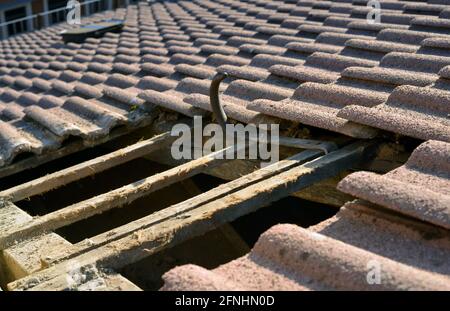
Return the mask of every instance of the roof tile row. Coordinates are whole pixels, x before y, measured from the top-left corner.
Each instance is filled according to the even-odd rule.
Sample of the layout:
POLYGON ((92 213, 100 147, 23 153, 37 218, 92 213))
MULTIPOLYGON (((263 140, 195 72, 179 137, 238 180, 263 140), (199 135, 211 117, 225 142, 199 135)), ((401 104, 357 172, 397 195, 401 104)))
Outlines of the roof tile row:
MULTIPOLYGON (((107 134, 117 123, 137 126, 146 116, 146 111, 157 105, 191 116, 210 110, 207 104, 208 86, 215 72, 227 72, 231 77, 223 82, 224 103, 238 121, 249 122, 266 114, 357 137, 374 137, 378 128, 423 139, 449 140, 449 121, 446 106, 448 70, 450 59, 445 5, 419 4, 400 1, 382 1, 383 12, 380 24, 368 24, 365 19, 367 14, 366 1, 341 2, 337 1, 219 1, 196 0, 143 4, 93 16, 93 20, 108 18, 124 18, 125 26, 121 34, 109 33, 101 38, 90 38, 81 44, 61 42, 57 32, 69 26, 60 25, 0 41, 0 61, 2 76, 0 83, 0 126, 13 126, 31 123, 27 128, 39 128, 43 135, 57 135, 59 144, 67 135, 78 135, 91 140, 107 134), (73 106, 74 101, 86 100, 94 107, 87 113, 87 104, 73 106), (108 117, 98 117, 100 111, 108 117)), ((0 156, 2 165, 9 163, 23 148, 0 156)), ((31 151, 39 153, 47 148, 42 148, 31 151)), ((41 134, 31 133, 35 138, 41 134)))

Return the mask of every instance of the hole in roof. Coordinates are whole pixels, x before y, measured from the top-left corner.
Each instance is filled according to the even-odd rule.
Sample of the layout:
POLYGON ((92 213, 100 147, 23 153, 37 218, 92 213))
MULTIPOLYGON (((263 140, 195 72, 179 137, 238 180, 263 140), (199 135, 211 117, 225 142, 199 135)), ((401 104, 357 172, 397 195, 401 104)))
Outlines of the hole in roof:
MULTIPOLYGON (((206 191, 212 189, 215 184, 211 182, 209 176, 203 175, 199 175, 156 191, 134 201, 120 208, 114 208, 106 212, 75 223, 54 231, 59 234, 71 242, 76 243, 88 238, 95 236, 144 217, 175 204, 179 203, 201 193, 195 180, 201 180, 207 187, 206 191), (204 179, 208 181, 202 181, 204 179)), ((159 164, 145 160, 144 166, 137 168, 143 171, 149 166, 156 166, 160 171, 164 170, 159 164)), ((130 167, 123 167, 124 171, 130 170, 130 167)))
POLYGON ((338 212, 339 208, 330 206, 301 199, 293 196, 289 196, 260 209, 253 213, 241 217, 231 223, 235 229, 251 247, 255 244, 260 235, 276 224, 285 223, 295 224, 302 227, 306 228, 310 226, 315 225, 327 219, 332 217, 338 212))
POLYGON ((162 275, 166 272, 177 266, 185 264, 195 264, 210 269, 245 255, 249 250, 242 242, 240 238, 233 229, 228 226, 223 226, 218 229, 209 232, 203 235, 190 240, 146 258, 133 264, 126 266, 118 271, 122 275, 144 290, 158 290, 163 286, 162 275))
POLYGON ((32 215, 43 215, 57 210, 61 208, 96 196, 153 175, 168 169, 169 167, 162 165, 140 158, 133 160, 121 165, 116 166, 92 176, 89 176, 43 194, 34 196, 25 200, 17 202, 17 205, 32 215))
MULTIPOLYGON (((177 265, 191 263, 200 265, 207 268, 214 268, 221 264, 240 257, 248 253, 261 234, 274 225, 281 223, 291 223, 306 227, 316 224, 334 215, 339 209, 318 204, 292 197, 287 197, 259 210, 220 227, 201 236, 190 239, 178 245, 123 268, 120 272, 143 289, 156 290, 162 286, 161 276, 166 272, 177 265)), ((115 208, 98 215, 77 222, 54 231, 72 243, 77 243, 85 239, 104 233, 185 200, 216 187, 226 181, 202 173, 184 181, 162 189, 150 194, 120 208, 115 208)), ((168 167, 143 158, 140 158, 83 179, 47 193, 16 203, 19 207, 32 215, 43 215, 69 205, 108 191, 168 169, 168 167)))
MULTIPOLYGON (((169 169, 170 167, 147 160, 143 158, 139 158, 107 170, 92 176, 87 177, 46 193, 41 195, 37 195, 15 203, 20 208, 33 216, 41 216, 82 201, 121 187, 169 169)), ((77 222, 54 231, 71 242, 75 243, 125 224, 177 203, 181 202, 201 193, 193 179, 208 180, 202 183, 204 192, 221 183, 216 181, 212 182, 208 176, 194 177, 161 189, 136 200, 119 208, 114 208, 101 214, 77 222)))
MULTIPOLYGON (((289 197, 278 201, 253 213, 243 216, 232 222, 202 235, 193 238, 134 263, 123 267, 119 272, 124 276, 144 290, 159 290, 163 285, 162 275, 176 266, 187 264, 194 264, 209 269, 214 269, 220 265, 243 256, 249 252, 261 234, 273 226, 280 223, 290 223, 305 227, 317 224, 337 214, 338 208, 318 204, 293 197, 289 197)), ((200 181, 199 186, 205 183, 200 181)), ((209 178, 209 182, 214 181, 209 178)))

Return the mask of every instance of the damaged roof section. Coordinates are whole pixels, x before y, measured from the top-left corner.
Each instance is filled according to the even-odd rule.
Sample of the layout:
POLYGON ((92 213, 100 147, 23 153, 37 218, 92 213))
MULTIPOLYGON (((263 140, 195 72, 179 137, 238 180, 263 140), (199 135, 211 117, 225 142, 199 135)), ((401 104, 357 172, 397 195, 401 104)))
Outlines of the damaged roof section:
POLYGON ((166 273, 164 277, 165 284, 162 290, 444 290, 449 289, 449 267, 445 259, 449 254, 448 248, 449 242, 448 236, 437 241, 429 242, 418 237, 419 233, 408 227, 392 223, 382 222, 393 226, 383 229, 367 220, 379 221, 380 218, 351 211, 343 210, 320 230, 308 230, 292 225, 278 225, 265 232, 259 239, 250 254, 221 266, 211 271, 192 265, 180 266, 166 273), (385 247, 390 250, 378 253, 373 249, 365 249, 363 243, 382 242, 388 237, 404 244, 395 244, 387 240, 385 247), (380 284, 368 282, 368 273, 376 266, 380 267, 380 284), (393 251, 392 247, 398 247, 397 254, 414 258, 417 262, 403 262, 404 258, 387 257, 393 251), (432 256, 437 255, 434 260, 439 261, 441 273, 436 274, 432 256), (362 225, 370 226, 350 237, 346 234, 359 230, 362 225), (423 268, 424 263, 432 267, 431 272, 423 268), (426 259, 422 251, 430 251, 426 259), (448 247, 440 251, 436 246, 448 247), (365 236, 361 233, 369 233, 375 236, 365 236), (403 229, 403 235, 395 237, 403 229), (351 238, 351 241, 340 240, 344 238, 351 238), (342 223, 351 227, 347 229, 342 223), (413 246, 409 250, 406 246, 413 246))
POLYGON ((246 256, 221 266, 211 271, 192 265, 177 267, 164 275, 165 284, 162 290, 274 290, 448 290, 450 285, 450 265, 448 259, 450 252, 450 202, 449 198, 450 180, 449 160, 450 156, 450 144, 442 142, 428 141, 418 147, 405 165, 384 175, 362 172, 353 173, 340 182, 338 189, 362 199, 345 204, 336 216, 308 229, 303 229, 294 225, 277 225, 262 235, 251 252, 246 256))
POLYGON ((450 60, 448 10, 445 5, 382 1, 381 24, 368 24, 366 18, 370 10, 362 2, 320 1, 287 1, 182 0, 145 3, 95 15, 85 21, 90 23, 106 19, 123 19, 125 25, 121 33, 107 33, 101 38, 88 38, 83 44, 63 43, 58 33, 69 26, 62 24, 0 41, 0 167, 9 165, 20 153, 45 154, 58 150, 69 136, 80 137, 88 144, 108 137, 112 129, 120 126, 130 130, 145 125, 150 120, 149 111, 158 106, 192 117, 209 113, 209 85, 216 72, 226 72, 231 76, 222 83, 223 103, 230 117, 244 123, 265 121, 276 122, 284 119, 360 138, 372 138, 379 134, 379 129, 426 140, 431 139, 449 141, 448 95, 450 91, 448 85, 450 60))

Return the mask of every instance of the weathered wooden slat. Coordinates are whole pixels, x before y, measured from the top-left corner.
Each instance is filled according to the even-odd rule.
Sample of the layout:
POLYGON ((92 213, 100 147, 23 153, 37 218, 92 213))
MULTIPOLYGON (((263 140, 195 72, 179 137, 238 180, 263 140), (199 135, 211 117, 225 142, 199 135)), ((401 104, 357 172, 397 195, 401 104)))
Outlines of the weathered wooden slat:
POLYGON ((120 207, 148 194, 173 184, 202 172, 208 168, 225 162, 225 155, 229 149, 237 150, 236 146, 232 146, 213 153, 144 179, 135 182, 122 187, 86 200, 66 207, 40 217, 35 217, 31 221, 11 229, 4 232, 0 232, 0 250, 4 249, 17 242, 59 228, 104 212, 111 209, 120 207))
POLYGON ((176 217, 203 204, 206 204, 249 186, 264 179, 283 172, 293 167, 319 156, 323 152, 315 150, 307 150, 269 166, 265 167, 247 175, 217 187, 197 196, 132 222, 103 233, 80 242, 66 249, 61 249, 61 253, 50 262, 48 264, 70 258, 87 251, 123 237, 134 232, 163 221, 171 217, 176 217))
POLYGON ((0 197, 10 200, 12 202, 16 202, 35 195, 44 193, 88 176, 91 176, 115 166, 122 164, 146 155, 150 153, 167 147, 176 137, 171 136, 169 132, 167 132, 150 139, 136 143, 130 146, 79 164, 25 183, 1 192, 0 197))
MULTIPOLYGON (((94 269, 96 267, 82 271, 75 265, 71 270, 69 275, 65 274, 58 277, 53 280, 55 289, 56 288, 66 291, 142 291, 142 289, 121 275, 109 271, 105 272, 94 269)), ((42 289, 39 284, 31 290, 33 291, 48 291, 48 286, 42 285, 42 289)))
MULTIPOLYGON (((233 227, 231 224, 225 224, 219 228, 220 233, 225 239, 229 241, 230 244, 237 253, 244 254, 248 253, 251 250, 249 246, 233 227)), ((203 192, 192 179, 188 179, 181 182, 185 190, 189 193, 190 197, 194 197, 199 195, 203 193, 203 192)))
POLYGON ((230 194, 179 214, 172 208, 165 209, 169 217, 162 221, 157 220, 151 221, 141 230, 76 257, 51 267, 46 270, 36 274, 32 278, 28 277, 9 284, 9 289, 27 289, 35 286, 38 279, 40 289, 58 289, 51 280, 65 273, 65 269, 68 264, 75 263, 81 266, 96 265, 100 267, 119 268, 140 260, 152 254, 191 238, 197 236, 248 213, 252 212, 265 205, 288 195, 315 182, 332 176, 355 165, 363 159, 367 147, 371 146, 371 142, 361 142, 346 147, 261 181, 230 194))

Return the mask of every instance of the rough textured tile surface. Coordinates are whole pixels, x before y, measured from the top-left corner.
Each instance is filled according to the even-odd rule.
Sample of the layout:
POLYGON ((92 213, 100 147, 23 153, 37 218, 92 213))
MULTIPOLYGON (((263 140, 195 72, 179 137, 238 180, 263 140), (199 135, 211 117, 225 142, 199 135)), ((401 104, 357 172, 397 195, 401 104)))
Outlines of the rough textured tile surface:
MULTIPOLYGON (((445 290, 449 288, 448 263, 442 262, 448 252, 448 248, 439 256, 441 267, 446 273, 438 273, 417 267, 409 263, 400 262, 354 244, 339 240, 344 233, 358 228, 358 217, 351 223, 342 211, 338 215, 339 219, 332 219, 333 223, 329 221, 316 231, 308 230, 292 225, 278 225, 270 229, 260 237, 250 254, 221 266, 211 271, 192 265, 177 267, 163 275, 165 283, 161 290, 445 290), (368 275, 374 265, 380 265, 380 282, 372 282, 368 275), (335 229, 331 226, 339 226, 343 223, 349 227, 335 229)), ((377 240, 379 234, 384 234, 392 228, 388 227, 384 230, 375 232, 376 237, 362 237, 367 240, 377 240)), ((448 234, 441 244, 448 247, 448 234)), ((422 249, 433 249, 427 243, 422 249)), ((414 251, 420 248, 415 246, 414 251)), ((355 241, 360 237, 355 236, 355 241)))
POLYGON ((345 178, 338 186, 340 190, 371 202, 410 216, 445 228, 450 230, 450 144, 438 141, 427 141, 421 145, 414 151, 406 164, 384 175, 367 172, 356 172, 345 178))

